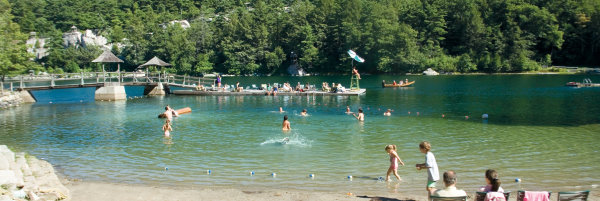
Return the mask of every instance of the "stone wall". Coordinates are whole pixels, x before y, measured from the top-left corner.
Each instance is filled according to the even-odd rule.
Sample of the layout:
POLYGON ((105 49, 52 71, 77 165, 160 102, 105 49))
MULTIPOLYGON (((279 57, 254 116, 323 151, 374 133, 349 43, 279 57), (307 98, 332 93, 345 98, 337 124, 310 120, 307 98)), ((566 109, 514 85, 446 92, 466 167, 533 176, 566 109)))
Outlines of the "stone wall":
POLYGON ((27 156, 23 153, 14 153, 5 145, 0 145, 0 201, 27 200, 37 201, 40 200, 70 200, 69 191, 60 181, 54 171, 52 165, 45 161, 36 158, 32 156, 27 156))
POLYGON ((23 99, 22 99, 20 94, 16 92, 4 91, 4 93, 1 93, 0 91, 0 108, 3 109, 10 107, 17 106, 18 106, 23 103, 23 99))

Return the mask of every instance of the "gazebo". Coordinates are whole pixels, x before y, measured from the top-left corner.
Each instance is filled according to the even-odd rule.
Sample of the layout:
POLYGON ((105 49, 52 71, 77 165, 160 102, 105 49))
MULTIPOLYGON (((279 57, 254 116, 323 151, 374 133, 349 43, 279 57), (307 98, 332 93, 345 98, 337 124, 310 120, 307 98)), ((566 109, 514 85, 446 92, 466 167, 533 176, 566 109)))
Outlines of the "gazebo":
MULTIPOLYGON (((145 94, 152 95, 164 95, 170 90, 167 86, 163 86, 163 83, 159 83, 155 86, 157 87, 151 86, 147 86, 144 91, 145 94), (167 92, 164 91, 167 90, 167 92)), ((158 58, 158 57, 155 56, 147 62, 137 67, 138 69, 146 67, 146 75, 149 76, 148 70, 147 66, 173 66, 170 64, 165 62, 158 58)), ((160 73, 159 75, 159 82, 160 80, 160 73)))
MULTIPOLYGON (((102 65, 102 69, 103 73, 105 72, 104 63, 117 63, 118 67, 116 72, 120 72, 120 63, 123 63, 124 61, 115 56, 112 52, 108 51, 104 51, 100 56, 92 61, 94 63, 103 63, 102 65)), ((120 83, 120 78, 119 81, 120 83)))
POLYGON ((120 80, 116 83, 106 83, 104 75, 104 83, 102 87, 96 89, 95 96, 95 100, 105 100, 109 101, 122 100, 126 100, 126 94, 124 86, 121 86, 120 64, 124 62, 109 51, 104 51, 100 56, 91 62, 98 63, 103 63, 103 75, 105 71, 104 68, 104 63, 117 63, 118 65, 117 72, 119 75, 118 79, 120 80))
POLYGON ((142 68, 148 66, 171 66, 171 64, 165 62, 158 58, 158 57, 155 56, 147 62, 137 67, 138 68, 142 68))

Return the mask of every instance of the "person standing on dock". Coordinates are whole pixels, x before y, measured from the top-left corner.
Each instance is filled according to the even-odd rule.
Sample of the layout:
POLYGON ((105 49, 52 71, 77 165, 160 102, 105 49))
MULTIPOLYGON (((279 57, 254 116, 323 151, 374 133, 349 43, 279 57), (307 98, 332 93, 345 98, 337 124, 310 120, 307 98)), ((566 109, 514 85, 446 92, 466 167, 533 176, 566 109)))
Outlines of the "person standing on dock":
POLYGON ((222 82, 221 77, 220 75, 217 75, 217 80, 216 78, 217 86, 218 87, 220 88, 221 86, 221 80, 222 82))
POLYGON ((290 123, 288 120, 288 116, 286 115, 284 115, 282 126, 282 130, 287 131, 287 130, 291 130, 290 123))

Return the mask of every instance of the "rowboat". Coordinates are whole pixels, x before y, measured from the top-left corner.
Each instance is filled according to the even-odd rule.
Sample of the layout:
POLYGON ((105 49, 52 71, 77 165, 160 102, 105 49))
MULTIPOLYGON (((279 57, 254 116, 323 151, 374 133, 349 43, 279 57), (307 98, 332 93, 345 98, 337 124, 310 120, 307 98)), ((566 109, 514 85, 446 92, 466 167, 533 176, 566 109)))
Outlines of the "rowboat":
MULTIPOLYGON (((176 112, 176 113, 180 115, 183 114, 192 112, 191 108, 189 107, 185 107, 187 108, 182 108, 174 111, 176 112)), ((163 113, 162 113, 158 115, 158 118, 166 118, 166 115, 163 113)))
POLYGON ((415 83, 415 81, 411 81, 411 82, 400 84, 384 84, 384 87, 407 87, 415 83))

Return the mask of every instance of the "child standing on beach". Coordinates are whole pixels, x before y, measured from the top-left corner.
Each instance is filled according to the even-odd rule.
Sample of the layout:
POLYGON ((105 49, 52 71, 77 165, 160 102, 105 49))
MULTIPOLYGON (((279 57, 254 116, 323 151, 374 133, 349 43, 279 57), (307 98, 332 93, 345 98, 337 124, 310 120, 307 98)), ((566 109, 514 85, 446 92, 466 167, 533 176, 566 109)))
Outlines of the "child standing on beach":
POLYGON ((403 166, 405 165, 398 155, 396 151, 396 146, 394 145, 388 145, 385 147, 385 151, 389 154, 390 158, 390 166, 388 169, 386 177, 386 181, 389 181, 390 179, 390 173, 392 173, 393 172, 398 181, 401 181, 401 179, 397 172, 398 162, 403 166))
POLYGON ((162 129, 164 132, 164 136, 168 138, 169 136, 170 138, 170 131, 172 131, 172 128, 170 124, 170 120, 168 118, 165 122, 165 123, 162 128, 162 129))
POLYGON ((417 170, 426 169, 428 170, 428 181, 426 187, 429 197, 435 190, 435 185, 437 180, 438 182, 439 178, 439 173, 437 163, 434 155, 431 151, 430 153, 431 147, 430 142, 424 141, 419 144, 419 145, 421 153, 422 153, 426 154, 425 158, 426 162, 421 164, 416 164, 416 166, 417 170))

